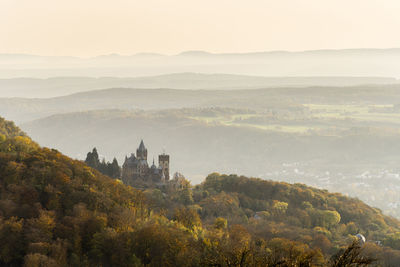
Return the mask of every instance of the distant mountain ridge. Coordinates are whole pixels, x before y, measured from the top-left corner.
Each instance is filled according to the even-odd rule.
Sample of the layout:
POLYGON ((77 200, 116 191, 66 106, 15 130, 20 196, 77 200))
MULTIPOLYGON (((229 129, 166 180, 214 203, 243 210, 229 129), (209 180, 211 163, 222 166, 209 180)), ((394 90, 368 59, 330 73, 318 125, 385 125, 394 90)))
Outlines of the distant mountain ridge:
POLYGON ((380 53, 400 53, 400 48, 393 47, 395 48, 359 48, 337 49, 324 49, 302 50, 297 51, 283 50, 275 50, 255 52, 239 52, 215 53, 202 50, 191 50, 183 51, 177 54, 168 55, 159 53, 145 52, 137 53, 129 55, 124 55, 116 53, 105 54, 91 57, 65 56, 50 56, 33 54, 25 53, 0 53, 0 59, 3 57, 31 57, 64 58, 87 59, 105 57, 113 56, 120 57, 150 56, 170 57, 190 55, 191 56, 195 55, 200 56, 227 56, 225 55, 234 56, 257 55, 284 54, 312 54, 345 53, 359 53, 359 52, 363 53, 367 52, 369 53, 373 52, 380 53))
POLYGON ((130 76, 156 75, 181 72, 227 73, 234 74, 271 76, 379 76, 400 77, 400 48, 391 49, 354 49, 332 50, 288 51, 278 51, 243 53, 211 53, 203 51, 187 51, 174 55, 166 55, 151 53, 141 53, 127 56, 115 54, 103 55, 87 58, 60 56, 43 56, 19 54, 0 54, 0 78, 30 77, 43 78, 58 76, 115 76, 119 77, 130 76))
POLYGON ((132 77, 84 77, 80 76, 72 77, 53 77, 44 79, 32 78, 22 78, 0 79, 0 97, 48 98, 66 95, 74 93, 110 88, 132 88, 155 89, 164 88, 197 90, 198 89, 220 89, 224 90, 241 89, 254 89, 272 87, 294 87, 317 86, 347 86, 381 84, 392 84, 399 83, 400 81, 394 78, 388 77, 360 77, 330 76, 313 77, 309 76, 297 77, 272 77, 241 75, 218 73, 213 74, 186 72, 184 73, 176 73, 154 76, 132 77))

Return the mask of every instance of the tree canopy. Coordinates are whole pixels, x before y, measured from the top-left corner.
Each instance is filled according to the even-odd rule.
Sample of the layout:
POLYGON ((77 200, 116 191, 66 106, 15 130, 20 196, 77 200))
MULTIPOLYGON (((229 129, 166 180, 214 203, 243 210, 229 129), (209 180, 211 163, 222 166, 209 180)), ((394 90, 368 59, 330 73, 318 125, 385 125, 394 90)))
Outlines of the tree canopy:
MULTIPOLYGON (((55 150, 41 147, 24 134, 14 125, 0 119, 2 137, 0 141, 0 265, 5 266, 231 266, 351 266, 339 264, 343 262, 372 262, 370 254, 379 259, 378 264, 396 265, 400 264, 400 253, 397 242, 400 225, 398 221, 391 218, 357 200, 302 185, 293 185, 234 175, 210 174, 201 185, 193 186, 186 180, 179 186, 168 184, 159 188, 149 188, 144 191, 137 190, 105 175, 81 162, 67 157, 55 150), (359 231, 366 234, 367 240, 382 241, 383 247, 369 241, 361 248, 353 245, 351 237, 359 231)), ((94 160, 98 151, 91 151, 94 160)))

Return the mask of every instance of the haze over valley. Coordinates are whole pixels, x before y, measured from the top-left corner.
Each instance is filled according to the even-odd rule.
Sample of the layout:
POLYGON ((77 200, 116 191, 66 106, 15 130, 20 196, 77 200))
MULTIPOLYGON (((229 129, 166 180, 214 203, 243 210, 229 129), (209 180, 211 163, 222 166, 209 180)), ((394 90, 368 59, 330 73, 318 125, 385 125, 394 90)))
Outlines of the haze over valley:
POLYGON ((106 1, 2 0, 0 4, 0 266, 53 267, 81 266, 186 267, 400 267, 400 101, 400 0, 273 1, 187 0, 106 1))
POLYGON ((36 78, 67 77, 127 77, 150 76, 187 72, 215 74, 228 74, 277 77, 290 77, 294 76, 309 77, 321 76, 382 77, 400 78, 400 49, 347 49, 331 50, 324 50, 296 51, 295 52, 281 51, 242 53, 211 53, 203 51, 189 51, 173 55, 169 55, 140 53, 132 56, 127 56, 115 54, 86 58, 54 56, 41 56, 25 54, 0 54, 0 78, 17 78, 21 77, 36 78))
POLYGON ((337 76, 315 77, 274 77, 252 76, 225 74, 181 73, 175 73, 156 76, 137 77, 129 78, 105 77, 94 78, 92 77, 56 77, 43 79, 35 78, 22 78, 0 79, 0 88, 2 88, 2 97, 41 98, 48 98, 68 95, 74 93, 84 92, 95 90, 114 88, 130 88, 153 89, 167 88, 178 89, 203 90, 224 90, 255 89, 271 87, 294 87, 317 86, 347 86, 381 84, 398 84, 399 80, 394 78, 386 77, 341 77, 337 76))
MULTIPOLYGON (((262 89, 208 90, 160 89, 138 89, 120 88, 90 91, 60 97, 39 99, 19 98, 0 98, 0 112, 18 123, 24 131, 44 145, 55 148, 75 158, 84 159, 91 147, 97 147, 102 156, 109 160, 116 156, 120 163, 134 149, 140 139, 144 139, 147 145, 153 149, 153 157, 163 148, 174 157, 171 168, 182 173, 194 183, 199 183, 206 174, 215 171, 244 174, 276 180, 304 183, 354 196, 395 216, 399 216, 398 204, 400 200, 394 189, 399 187, 399 138, 400 84, 369 84, 348 86, 313 86, 273 87, 262 89)), ((199 84, 206 84, 210 76, 195 75, 199 84)), ((237 77, 226 75, 224 83, 232 85, 237 77)))
POLYGON ((400 216, 400 200, 395 189, 400 188, 399 167, 399 147, 400 85, 396 58, 400 56, 399 49, 353 49, 294 52, 273 52, 242 54, 214 54, 203 52, 188 52, 173 56, 154 54, 140 54, 133 56, 112 55, 84 59, 71 57, 43 57, 23 55, 3 55, 3 66, 13 69, 12 73, 17 76, 22 74, 33 78, 10 78, 5 70, 0 81, 0 114, 16 122, 32 137, 44 145, 55 148, 75 158, 84 159, 91 147, 98 147, 102 157, 110 160, 115 156, 120 162, 134 150, 139 140, 144 139, 149 147, 157 148, 153 157, 163 148, 173 155, 172 169, 181 172, 194 183, 200 183, 204 176, 213 171, 243 174, 275 180, 304 183, 357 197, 389 214, 400 216), (155 76, 119 77, 140 73, 134 71, 136 65, 155 76), (82 77, 51 77, 52 73, 46 73, 47 68, 61 75, 74 74, 82 77), (114 69, 119 73, 118 77, 91 77, 92 75, 113 74, 114 69), (170 73, 176 71, 205 71, 197 72, 170 73), (240 75, 238 67, 248 75, 240 75))

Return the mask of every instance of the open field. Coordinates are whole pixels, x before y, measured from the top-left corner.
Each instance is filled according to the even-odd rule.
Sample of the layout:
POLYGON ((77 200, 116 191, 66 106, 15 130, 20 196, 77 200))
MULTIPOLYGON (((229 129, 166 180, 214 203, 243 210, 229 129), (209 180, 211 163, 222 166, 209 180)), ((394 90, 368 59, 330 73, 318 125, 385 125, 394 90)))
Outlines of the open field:
MULTIPOLYGON (((345 130, 349 128, 360 127, 380 127, 393 128, 392 131, 399 132, 396 128, 400 123, 400 113, 394 105, 340 105, 318 104, 303 104, 304 108, 303 115, 295 114, 292 116, 288 115, 280 119, 270 113, 262 113, 249 110, 247 111, 241 111, 236 114, 229 113, 222 116, 193 116, 189 118, 210 124, 215 124, 217 123, 228 126, 251 127, 268 131, 272 131, 292 133, 300 133, 305 134, 313 132, 319 132, 323 135, 325 130, 332 130, 332 126, 338 130, 345 130)), ((332 135, 332 132, 325 134, 332 135)))

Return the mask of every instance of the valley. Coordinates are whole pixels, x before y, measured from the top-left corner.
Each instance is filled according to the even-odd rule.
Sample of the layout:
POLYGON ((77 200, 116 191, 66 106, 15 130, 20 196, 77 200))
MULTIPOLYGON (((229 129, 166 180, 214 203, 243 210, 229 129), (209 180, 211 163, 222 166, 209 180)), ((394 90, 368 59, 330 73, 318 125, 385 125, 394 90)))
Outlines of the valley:
POLYGON ((0 99, 0 111, 13 119, 25 118, 19 122, 23 130, 44 145, 55 148, 75 158, 84 159, 86 153, 96 146, 103 152, 102 156, 109 160, 116 156, 119 162, 134 149, 138 141, 143 138, 150 146, 163 148, 175 157, 171 169, 184 173, 193 183, 198 183, 208 173, 215 171, 243 174, 275 180, 304 183, 357 197, 393 216, 400 216, 399 198, 395 192, 400 183, 397 176, 400 172, 399 97, 397 86, 323 87, 290 88, 225 91, 156 89, 152 90, 118 89, 96 91, 49 99, 0 99))

